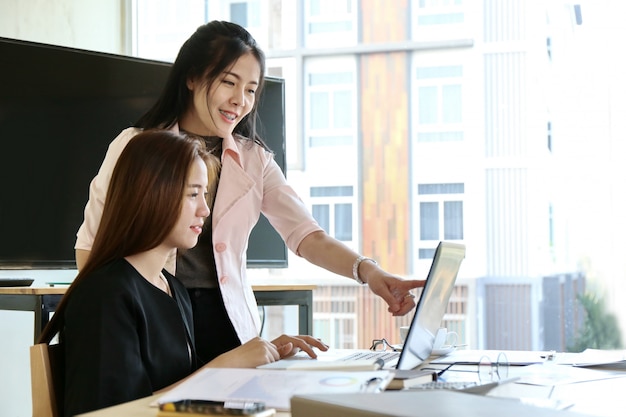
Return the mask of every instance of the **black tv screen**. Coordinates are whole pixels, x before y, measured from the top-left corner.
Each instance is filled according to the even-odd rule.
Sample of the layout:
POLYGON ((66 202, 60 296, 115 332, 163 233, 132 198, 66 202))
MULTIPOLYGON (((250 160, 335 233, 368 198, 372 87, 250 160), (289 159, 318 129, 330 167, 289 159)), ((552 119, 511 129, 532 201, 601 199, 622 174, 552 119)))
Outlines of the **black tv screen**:
MULTIPOLYGON (((157 98, 169 72, 169 63, 9 39, 0 37, 0 207, 0 269, 75 269, 74 248, 77 231, 83 219, 83 210, 88 197, 89 183, 96 174, 109 144, 121 130, 132 125, 157 98)), ((259 126, 263 137, 274 152, 276 160, 285 173, 284 83, 282 79, 268 77, 259 104, 259 126)), ((251 236, 248 251, 248 267, 287 267, 287 250, 283 241, 262 215, 251 236)))

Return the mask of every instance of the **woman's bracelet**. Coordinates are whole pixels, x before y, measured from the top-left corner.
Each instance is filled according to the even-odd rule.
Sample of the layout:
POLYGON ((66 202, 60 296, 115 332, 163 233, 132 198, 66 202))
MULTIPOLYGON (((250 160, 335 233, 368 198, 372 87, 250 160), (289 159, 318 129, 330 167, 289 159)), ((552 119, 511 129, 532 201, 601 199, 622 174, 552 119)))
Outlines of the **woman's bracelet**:
POLYGON ((367 283, 360 278, 358 271, 361 262, 366 261, 370 261, 377 265, 377 263, 375 260, 361 255, 355 261, 353 265, 352 271, 353 273, 353 277, 356 282, 363 285, 367 283))

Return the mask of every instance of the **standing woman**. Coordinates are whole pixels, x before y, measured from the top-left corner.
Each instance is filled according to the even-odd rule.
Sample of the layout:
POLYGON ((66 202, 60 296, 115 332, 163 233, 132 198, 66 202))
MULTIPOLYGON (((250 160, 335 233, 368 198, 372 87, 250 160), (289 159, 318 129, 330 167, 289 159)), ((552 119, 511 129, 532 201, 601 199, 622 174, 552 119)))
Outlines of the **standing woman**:
POLYGON ((192 301, 198 354, 205 362, 259 335, 260 321, 253 291, 246 277, 246 252, 249 236, 261 213, 265 215, 292 252, 329 271, 368 284, 371 290, 387 302, 389 312, 395 315, 404 315, 416 305, 408 291, 424 285, 422 280, 404 280, 383 270, 372 261, 359 255, 324 232, 295 192, 287 183, 271 152, 256 132, 257 98, 264 86, 265 56, 253 38, 244 28, 230 22, 212 21, 200 27, 181 47, 159 100, 133 127, 125 130, 112 142, 98 174, 91 183, 90 196, 75 247, 77 264, 80 269, 88 257, 99 222, 111 171, 120 153, 133 136, 143 129, 163 128, 203 138, 213 153, 221 157, 222 171, 211 217, 195 248, 184 252, 170 268, 188 289, 192 301))

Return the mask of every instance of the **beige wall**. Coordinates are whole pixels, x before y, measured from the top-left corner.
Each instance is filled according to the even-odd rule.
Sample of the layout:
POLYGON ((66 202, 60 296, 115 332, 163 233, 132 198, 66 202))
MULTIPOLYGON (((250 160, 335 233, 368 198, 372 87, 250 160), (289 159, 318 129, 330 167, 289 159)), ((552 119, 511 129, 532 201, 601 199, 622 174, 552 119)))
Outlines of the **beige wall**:
MULTIPOLYGON (((31 41, 110 53, 131 54, 129 44, 125 41, 129 19, 127 9, 130 0, 0 0, 0 37, 31 41)), ((30 370, 28 352, 28 348, 32 343, 34 318, 32 313, 13 311, 0 311, 0 333, 3 337, 3 342, 0 346, 0 415, 15 417, 31 417, 31 410, 30 370)), ((50 281, 72 279, 76 271, 18 271, 0 270, 0 276, 26 276, 34 278, 40 284, 50 281)), ((45 77, 45 67, 41 75, 45 77)))
POLYGON ((131 53, 126 41, 127 22, 131 22, 127 11, 131 0, 0 0, 0 37, 4 37, 58 45, 112 53, 131 53))

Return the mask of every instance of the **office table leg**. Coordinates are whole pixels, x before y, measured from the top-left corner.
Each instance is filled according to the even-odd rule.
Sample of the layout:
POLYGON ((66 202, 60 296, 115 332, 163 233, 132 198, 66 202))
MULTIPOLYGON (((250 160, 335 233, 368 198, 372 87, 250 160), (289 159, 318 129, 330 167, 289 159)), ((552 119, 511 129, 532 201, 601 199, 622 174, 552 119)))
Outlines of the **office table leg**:
POLYGON ((294 290, 290 291, 254 291, 258 306, 273 306, 298 305, 298 324, 299 334, 312 334, 313 326, 313 315, 312 308, 313 296, 311 290, 294 290))
POLYGON ((49 295, 23 294, 0 294, 0 310, 25 311, 30 311, 34 313, 34 343, 36 343, 43 329, 48 322, 50 313, 54 311, 62 296, 57 294, 49 295))
POLYGON ((41 317, 39 325, 35 324, 35 329, 40 329, 39 331, 40 333, 35 335, 37 340, 40 334, 46 326, 50 319, 50 314, 55 311, 63 295, 43 295, 41 302, 41 317))

